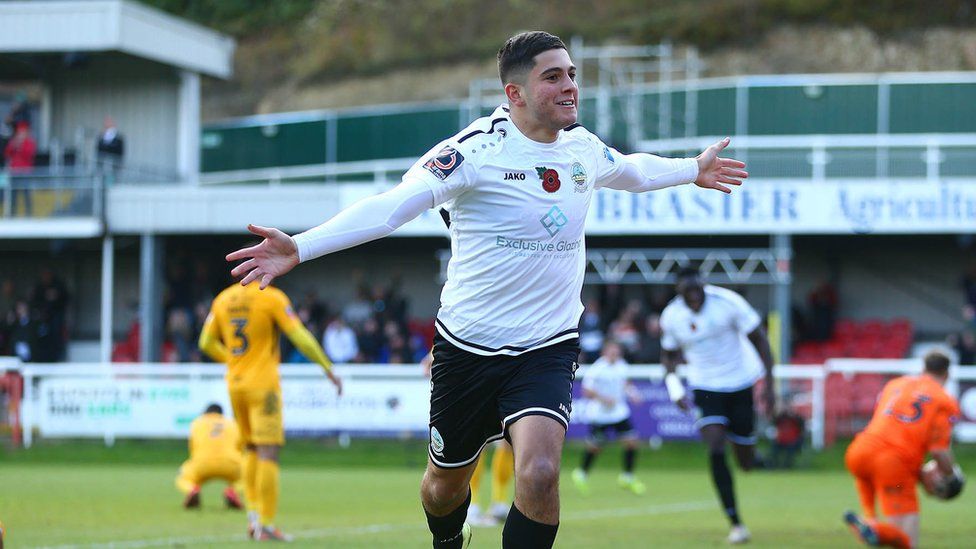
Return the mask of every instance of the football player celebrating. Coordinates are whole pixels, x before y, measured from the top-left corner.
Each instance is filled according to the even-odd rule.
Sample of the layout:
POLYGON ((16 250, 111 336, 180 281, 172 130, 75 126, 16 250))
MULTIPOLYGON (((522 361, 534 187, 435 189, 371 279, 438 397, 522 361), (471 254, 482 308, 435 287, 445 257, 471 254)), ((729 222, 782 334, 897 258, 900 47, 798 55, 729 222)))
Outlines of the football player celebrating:
POLYGON ((452 255, 436 321, 427 470, 422 481, 421 498, 435 547, 461 547, 471 532, 464 522, 470 501, 469 480, 481 451, 489 442, 504 438, 512 443, 515 462, 515 498, 502 532, 503 547, 551 548, 560 522, 558 486, 561 453, 571 409, 571 383, 579 354, 578 327, 583 308, 580 298, 585 263, 584 224, 594 191, 604 187, 640 193, 688 183, 727 193, 747 175, 742 162, 718 157, 730 140, 715 143, 696 158, 666 159, 647 154, 621 155, 577 123, 578 90, 575 67, 562 41, 549 33, 534 30, 511 37, 499 51, 497 65, 508 103, 436 146, 405 173, 401 183, 388 192, 362 200, 321 225, 292 238, 278 230, 249 226, 250 231, 265 238, 261 244, 228 254, 228 261, 245 260, 231 272, 246 284, 259 280, 262 287, 303 262, 385 236, 427 210, 443 205, 451 222, 452 255))
POLYGON ((682 360, 687 362, 688 380, 693 392, 694 404, 702 411, 696 425, 709 453, 711 476, 725 513, 731 525, 727 541, 736 544, 748 542, 751 537, 738 512, 732 476, 725 457, 726 440, 731 441, 740 469, 750 471, 755 463, 755 412, 753 400, 754 385, 765 377, 764 394, 766 413, 772 418, 775 407, 772 353, 759 315, 739 294, 724 288, 705 284, 695 268, 684 268, 678 274, 676 288, 677 296, 666 306, 661 316, 662 361, 667 371, 665 382, 670 398, 685 410, 689 408, 684 389, 674 370, 682 360), (742 337, 747 338, 759 354, 763 366, 745 359, 742 337))

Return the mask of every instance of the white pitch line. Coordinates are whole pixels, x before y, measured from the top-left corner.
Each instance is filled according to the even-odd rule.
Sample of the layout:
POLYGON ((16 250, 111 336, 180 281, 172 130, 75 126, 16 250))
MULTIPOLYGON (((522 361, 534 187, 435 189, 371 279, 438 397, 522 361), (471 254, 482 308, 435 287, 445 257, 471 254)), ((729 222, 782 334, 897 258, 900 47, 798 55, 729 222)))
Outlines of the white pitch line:
MULTIPOLYGON (((646 516, 698 511, 713 508, 716 503, 709 501, 693 501, 647 506, 583 511, 563 514, 562 520, 581 521, 612 517, 646 516)), ((43 546, 36 549, 137 549, 208 543, 222 543, 247 540, 245 535, 234 535, 161 538, 97 543, 80 545, 74 544, 54 546, 43 546)), ((302 530, 293 533, 295 539, 316 539, 333 537, 341 535, 359 535, 404 530, 420 529, 420 522, 409 524, 377 524, 354 527, 344 527, 302 530)))

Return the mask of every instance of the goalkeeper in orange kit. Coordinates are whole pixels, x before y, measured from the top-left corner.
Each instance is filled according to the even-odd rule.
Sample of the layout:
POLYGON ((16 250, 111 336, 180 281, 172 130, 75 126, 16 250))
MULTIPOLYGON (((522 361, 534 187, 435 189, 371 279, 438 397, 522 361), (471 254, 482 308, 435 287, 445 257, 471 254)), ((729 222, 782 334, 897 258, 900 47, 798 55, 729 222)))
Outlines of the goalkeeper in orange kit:
POLYGON ((291 539, 274 526, 279 497, 280 475, 278 462, 280 449, 284 442, 281 386, 278 368, 280 361, 279 334, 284 333, 301 353, 321 366, 341 395, 342 382, 332 371, 332 365, 315 338, 303 325, 293 310, 289 299, 281 290, 272 287, 262 290, 256 285, 242 286, 234 283, 215 298, 200 335, 199 348, 214 360, 228 364, 226 377, 232 407, 244 445, 243 473, 246 505, 248 510, 248 535, 256 540, 286 540, 291 539))
POLYGON ((952 425, 959 415, 958 403, 942 388, 948 378, 949 360, 943 353, 931 352, 924 359, 924 372, 918 376, 903 376, 890 381, 883 389, 870 422, 863 432, 857 435, 846 452, 846 466, 854 477, 864 516, 848 511, 844 516, 845 521, 865 544, 875 546, 889 546, 909 549, 918 546, 919 528, 919 506, 915 485, 918 481, 926 453, 931 455, 944 479, 936 494, 943 499, 950 499, 960 493, 964 480, 956 464, 950 449, 952 425), (875 506, 877 499, 886 520, 877 520, 875 506))

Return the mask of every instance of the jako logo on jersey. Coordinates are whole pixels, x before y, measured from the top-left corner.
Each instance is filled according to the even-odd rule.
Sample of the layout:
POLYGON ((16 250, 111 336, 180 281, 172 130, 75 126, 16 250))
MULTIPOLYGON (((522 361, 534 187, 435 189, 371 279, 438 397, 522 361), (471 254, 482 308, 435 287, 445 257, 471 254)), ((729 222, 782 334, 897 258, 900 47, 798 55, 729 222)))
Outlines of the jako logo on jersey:
POLYGON ((504 178, 505 181, 512 180, 518 180, 523 181, 527 178, 524 173, 514 172, 506 172, 504 178))
POLYGON ((451 146, 445 146, 435 157, 427 161, 423 167, 429 171, 439 179, 444 180, 449 176, 463 163, 464 159, 463 155, 451 146))
POLYGON ((443 457, 444 443, 443 439, 440 434, 436 427, 431 427, 430 436, 430 445, 433 452, 434 453, 443 457))
POLYGON ((568 221, 568 219, 562 211, 555 205, 539 220, 550 236, 555 236, 568 221))
POLYGON ((615 159, 610 151, 608 147, 605 146, 603 150, 605 156, 609 162, 614 163, 615 163, 615 159))
POLYGON ((557 171, 554 169, 550 169, 543 166, 539 168, 537 165, 536 170, 542 182, 543 189, 550 193, 554 193, 559 190, 561 183, 557 171))
POLYGON ((586 192, 586 173, 584 168, 581 163, 575 162, 572 166, 572 174, 571 176, 574 182, 574 188, 575 192, 580 193, 586 192))

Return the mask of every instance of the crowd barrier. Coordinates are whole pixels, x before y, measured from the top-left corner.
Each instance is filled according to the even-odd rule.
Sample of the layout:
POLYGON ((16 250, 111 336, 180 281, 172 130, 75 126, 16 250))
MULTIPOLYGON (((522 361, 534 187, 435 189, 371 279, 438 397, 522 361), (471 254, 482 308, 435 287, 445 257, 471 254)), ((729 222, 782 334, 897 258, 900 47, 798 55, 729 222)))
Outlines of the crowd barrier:
MULTIPOLYGON (((0 371, 6 370, 1 387, 6 397, 7 422, 15 442, 30 447, 36 436, 47 438, 103 438, 109 445, 118 437, 147 438, 181 438, 187 435, 189 424, 208 404, 215 402, 230 410, 222 364, 87 364, 73 363, 38 365, 0 359, 0 371)), ((335 372, 344 379, 344 393, 340 399, 317 365, 282 365, 281 370, 285 428, 289 436, 344 435, 382 437, 426 437, 431 385, 418 365, 338 365, 335 372)), ((811 446, 819 449, 862 428, 885 381, 893 376, 920 372, 920 360, 832 359, 821 365, 779 365, 774 372, 781 399, 806 417, 811 446)), ((695 417, 671 404, 663 384, 664 368, 659 365, 635 365, 628 368, 638 399, 633 405, 633 422, 643 438, 650 441, 693 439, 697 436, 693 426, 695 417)), ((976 367, 953 367, 947 389, 960 399, 963 415, 956 427, 957 441, 976 442, 976 367)), ((584 437, 588 402, 581 397, 579 382, 587 373, 584 365, 577 374, 569 437, 584 437)))

